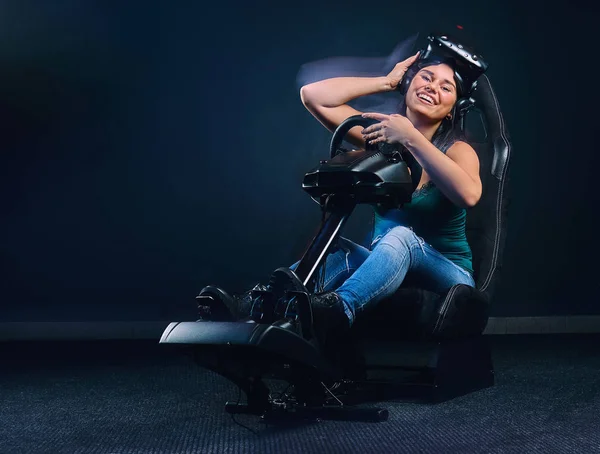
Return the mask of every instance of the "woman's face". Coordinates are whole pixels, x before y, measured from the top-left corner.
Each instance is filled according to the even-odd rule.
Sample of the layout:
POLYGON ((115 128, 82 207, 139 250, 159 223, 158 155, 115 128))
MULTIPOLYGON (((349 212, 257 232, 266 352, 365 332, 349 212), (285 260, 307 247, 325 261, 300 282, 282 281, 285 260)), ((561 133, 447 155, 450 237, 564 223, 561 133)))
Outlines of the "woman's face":
POLYGON ((409 109, 414 113, 424 116, 434 121, 441 121, 450 113, 457 99, 457 90, 456 83, 454 79, 454 72, 451 67, 445 64, 439 64, 422 68, 414 77, 407 92, 406 101, 407 109, 409 109))

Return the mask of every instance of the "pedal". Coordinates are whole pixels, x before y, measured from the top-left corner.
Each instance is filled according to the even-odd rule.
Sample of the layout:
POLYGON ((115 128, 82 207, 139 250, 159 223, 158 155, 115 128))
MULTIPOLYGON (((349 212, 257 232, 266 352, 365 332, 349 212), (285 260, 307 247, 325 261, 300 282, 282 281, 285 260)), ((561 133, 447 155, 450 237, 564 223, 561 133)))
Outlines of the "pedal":
POLYGON ((276 319, 275 315, 276 297, 271 290, 252 290, 252 294, 253 302, 250 313, 252 318, 258 323, 273 323, 276 319))
POLYGON ((211 306, 214 305, 214 299, 209 296, 197 296, 196 298, 197 304, 198 314, 200 318, 196 321, 205 321, 210 320, 211 312, 211 306))
POLYGON ((287 292, 290 303, 294 305, 294 308, 297 315, 297 319, 300 325, 300 332, 303 338, 308 341, 315 338, 313 327, 313 315, 310 303, 310 296, 308 292, 302 291, 294 291, 292 290, 287 292))
POLYGON ((293 309, 295 305, 290 299, 289 292, 308 292, 305 286, 295 273, 295 272, 285 266, 277 269, 272 273, 269 284, 275 293, 280 296, 276 302, 275 313, 275 317, 296 318, 297 314, 294 313, 293 309))
POLYGON ((218 287, 209 285, 203 288, 200 293, 196 298, 199 313, 201 320, 214 321, 233 321, 235 312, 235 300, 226 292, 218 287))

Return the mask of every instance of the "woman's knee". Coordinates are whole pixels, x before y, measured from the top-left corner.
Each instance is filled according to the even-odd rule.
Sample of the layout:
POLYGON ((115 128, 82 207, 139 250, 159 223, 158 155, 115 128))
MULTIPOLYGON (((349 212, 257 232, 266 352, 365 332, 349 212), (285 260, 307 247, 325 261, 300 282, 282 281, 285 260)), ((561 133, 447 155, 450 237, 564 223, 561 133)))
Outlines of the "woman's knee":
POLYGON ((389 246, 396 248, 409 248, 414 242, 418 241, 415 234, 409 227, 401 226, 397 226, 391 229, 390 229, 380 241, 379 244, 386 244, 389 246))

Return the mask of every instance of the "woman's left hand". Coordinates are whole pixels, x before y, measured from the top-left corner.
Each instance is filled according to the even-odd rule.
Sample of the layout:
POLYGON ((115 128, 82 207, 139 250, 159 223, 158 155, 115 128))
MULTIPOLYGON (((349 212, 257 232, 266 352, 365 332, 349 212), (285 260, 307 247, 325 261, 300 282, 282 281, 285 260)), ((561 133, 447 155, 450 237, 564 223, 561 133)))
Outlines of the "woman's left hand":
POLYGON ((378 113, 363 113, 362 117, 378 120, 380 122, 365 128, 362 132, 364 140, 370 144, 385 143, 405 145, 409 141, 414 138, 418 131, 407 117, 397 114, 390 115, 378 113))

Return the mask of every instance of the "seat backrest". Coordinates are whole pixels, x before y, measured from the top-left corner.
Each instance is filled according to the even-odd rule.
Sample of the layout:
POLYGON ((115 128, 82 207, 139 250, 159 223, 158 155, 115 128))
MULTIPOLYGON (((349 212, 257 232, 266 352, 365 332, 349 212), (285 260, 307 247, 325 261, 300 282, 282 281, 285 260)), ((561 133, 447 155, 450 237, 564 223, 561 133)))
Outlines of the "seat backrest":
POLYGON ((508 189, 509 177, 508 173, 512 148, 504 119, 497 98, 486 74, 479 78, 477 86, 472 96, 476 108, 467 113, 464 131, 469 142, 477 152, 480 162, 480 172, 483 188, 482 196, 478 204, 467 212, 466 234, 473 253, 473 270, 477 288, 491 298, 494 288, 500 277, 506 233, 509 198, 508 189), (485 133, 482 139, 473 138, 473 121, 468 121, 478 117, 478 113, 485 133))

